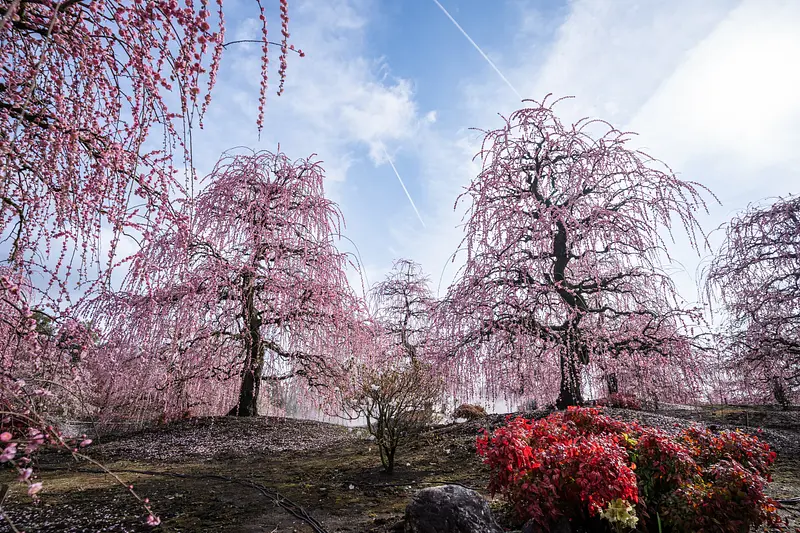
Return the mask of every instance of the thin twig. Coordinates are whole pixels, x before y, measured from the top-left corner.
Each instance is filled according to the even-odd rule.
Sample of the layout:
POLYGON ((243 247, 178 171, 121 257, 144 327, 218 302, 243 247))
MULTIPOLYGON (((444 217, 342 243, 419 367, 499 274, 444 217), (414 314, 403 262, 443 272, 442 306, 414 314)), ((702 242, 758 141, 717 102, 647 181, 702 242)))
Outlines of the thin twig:
MULTIPOLYGON (((245 43, 250 43, 263 44, 264 40, 252 39, 242 39, 228 42, 223 44, 222 47, 225 48, 229 46, 229 45, 245 43)), ((270 45, 280 46, 282 44, 270 41, 266 43, 270 45)), ((299 54, 301 52, 295 49, 287 48, 288 51, 292 51, 299 54)))

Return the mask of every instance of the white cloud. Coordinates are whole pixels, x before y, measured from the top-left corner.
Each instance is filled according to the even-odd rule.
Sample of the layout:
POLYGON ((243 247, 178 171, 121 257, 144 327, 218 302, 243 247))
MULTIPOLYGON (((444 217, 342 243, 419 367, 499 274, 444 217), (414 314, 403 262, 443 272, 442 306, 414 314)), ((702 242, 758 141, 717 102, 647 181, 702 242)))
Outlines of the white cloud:
MULTIPOLYGON (((576 96, 575 100, 562 104, 560 113, 567 119, 576 119, 586 115, 599 116, 616 124, 625 123, 659 85, 683 60, 686 53, 717 24, 735 4, 737 0, 678 0, 671 2, 642 2, 635 0, 578 0, 570 3, 569 14, 555 34, 554 43, 543 43, 535 38, 542 34, 541 24, 543 19, 534 2, 526 2, 524 10, 527 14, 515 38, 519 52, 517 57, 504 66, 507 76, 525 97, 540 100, 549 92, 557 96, 576 96)), ((518 107, 517 101, 496 80, 494 101, 506 112, 518 107)))
MULTIPOLYGON (((733 11, 710 35, 693 49, 686 60, 652 96, 632 122, 633 126, 648 133, 648 139, 669 152, 676 164, 696 159, 725 159, 743 181, 751 179, 749 172, 781 164, 798 170, 800 161, 800 52, 800 2, 761 0, 746 2, 733 11)), ((724 183, 730 187, 730 174, 724 183)))
MULTIPOLYGON (((343 181, 360 150, 367 150, 375 164, 380 163, 381 144, 391 146, 412 136, 424 119, 417 110, 412 85, 408 80, 391 78, 385 61, 374 58, 364 46, 364 33, 371 2, 367 0, 335 0, 327 2, 306 1, 293 4, 292 41, 305 51, 306 58, 290 57, 285 93, 278 98, 270 89, 262 145, 272 150, 279 141, 283 150, 295 157, 317 154, 325 163, 328 179, 343 181)), ((226 58, 230 64, 217 89, 216 100, 212 105, 214 120, 207 120, 206 124, 214 124, 215 133, 210 133, 208 145, 255 145, 255 116, 260 75, 260 59, 257 45, 245 44, 231 50, 226 58)), ((252 20, 241 21, 234 33, 237 38, 251 38, 259 32, 252 20)), ((271 63, 270 86, 278 85, 274 59, 271 63)))

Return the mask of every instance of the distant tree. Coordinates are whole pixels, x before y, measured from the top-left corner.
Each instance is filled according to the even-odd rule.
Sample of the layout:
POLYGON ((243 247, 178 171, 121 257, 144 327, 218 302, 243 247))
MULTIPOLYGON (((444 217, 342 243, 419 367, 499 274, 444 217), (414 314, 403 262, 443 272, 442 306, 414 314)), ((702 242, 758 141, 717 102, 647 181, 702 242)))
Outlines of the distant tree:
POLYGON ((109 346, 144 350, 143 358, 157 358, 180 375, 188 370, 190 379, 226 378, 241 369, 241 387, 231 415, 256 416, 262 380, 286 380, 300 377, 312 383, 324 380, 337 356, 343 356, 349 327, 356 328, 361 307, 346 278, 347 256, 335 248, 342 221, 338 206, 324 196, 322 167, 310 159, 291 161, 282 153, 257 152, 251 155, 225 155, 207 178, 208 186, 197 196, 190 233, 170 232, 146 245, 135 259, 125 290, 100 300, 95 308, 96 318, 108 335, 109 346))
POLYGON ((383 331, 412 363, 420 359, 421 353, 430 343, 431 323, 436 302, 429 288, 429 279, 423 273, 420 265, 408 259, 401 259, 394 262, 392 269, 384 280, 378 283, 372 289, 371 294, 375 307, 376 320, 382 327, 383 331))
POLYGON ((751 206, 727 225, 724 242, 707 271, 706 282, 709 293, 720 294, 725 320, 720 343, 726 353, 726 359, 739 375, 746 375, 747 384, 772 392, 779 403, 788 403, 786 393, 800 388, 800 197, 779 198, 768 206, 751 206))
POLYGON ((545 101, 514 112, 502 128, 487 133, 481 150, 482 170, 461 196, 471 200, 465 226, 466 263, 450 290, 443 320, 452 337, 460 340, 453 350, 464 374, 475 374, 480 368, 488 384, 504 381, 510 387, 534 373, 548 372, 542 379, 560 380, 558 407, 583 403, 581 366, 593 361, 624 361, 635 358, 645 364, 660 365, 665 361, 691 362, 691 341, 687 324, 698 318, 692 311, 678 307, 675 284, 661 267, 661 254, 668 250, 658 231, 671 229, 676 217, 695 250, 703 235, 694 213, 705 208, 701 185, 681 180, 646 154, 625 147, 630 137, 601 121, 582 120, 565 127, 545 101), (592 136, 591 128, 607 128, 603 135, 592 136))

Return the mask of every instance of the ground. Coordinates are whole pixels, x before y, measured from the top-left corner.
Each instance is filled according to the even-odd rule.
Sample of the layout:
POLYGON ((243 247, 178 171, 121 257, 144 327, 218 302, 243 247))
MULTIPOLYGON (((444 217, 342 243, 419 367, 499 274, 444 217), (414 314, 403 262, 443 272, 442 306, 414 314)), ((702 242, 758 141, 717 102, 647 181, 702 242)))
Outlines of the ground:
MULTIPOLYGON (((156 529, 143 524, 143 509, 124 487, 89 463, 77 464, 67 455, 49 454, 41 457, 41 480, 45 483, 40 502, 34 506, 8 469, 0 472, 0 481, 11 483, 11 492, 2 509, 22 532, 132 532, 136 531, 207 532, 395 532, 411 494, 422 487, 456 482, 484 493, 489 474, 475 453, 475 438, 481 426, 497 427, 504 417, 495 415, 483 422, 452 424, 431 429, 400 452, 394 475, 383 474, 375 446, 363 431, 315 422, 274 418, 240 419, 221 417, 192 419, 96 443, 86 450, 149 501, 163 523, 156 529)), ((657 414, 613 409, 609 413, 624 419, 639 418, 642 422, 665 427, 697 420, 723 427, 764 428, 763 436, 779 453, 770 495, 781 500, 800 496, 800 413, 758 408, 719 407, 698 409, 671 409, 657 414)), ((791 503, 784 508, 794 521, 800 518, 800 506, 791 503)), ((0 531, 12 531, 8 525, 0 522, 0 531)), ((501 510, 499 500, 492 505, 501 510)))

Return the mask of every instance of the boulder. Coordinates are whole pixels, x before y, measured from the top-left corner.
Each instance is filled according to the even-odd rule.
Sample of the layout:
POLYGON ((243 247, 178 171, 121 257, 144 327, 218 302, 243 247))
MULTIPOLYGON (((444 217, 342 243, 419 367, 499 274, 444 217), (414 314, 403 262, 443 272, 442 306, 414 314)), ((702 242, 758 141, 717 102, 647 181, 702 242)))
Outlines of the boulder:
POLYGON ((493 518, 488 502, 478 492, 456 485, 445 485, 420 490, 412 498, 406 509, 405 518, 404 533, 499 533, 503 531, 493 518))

